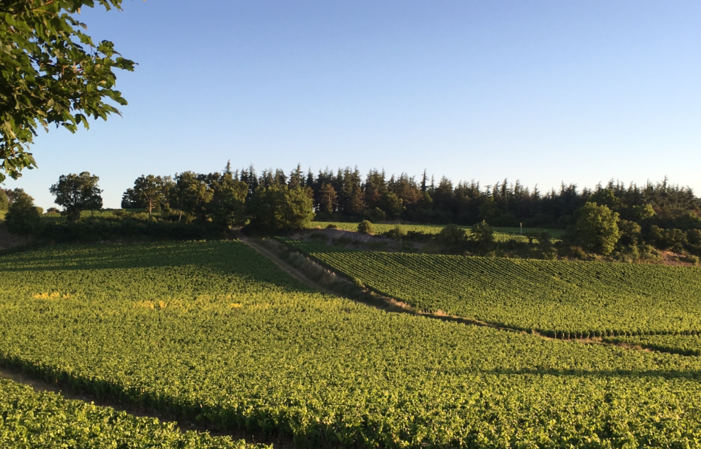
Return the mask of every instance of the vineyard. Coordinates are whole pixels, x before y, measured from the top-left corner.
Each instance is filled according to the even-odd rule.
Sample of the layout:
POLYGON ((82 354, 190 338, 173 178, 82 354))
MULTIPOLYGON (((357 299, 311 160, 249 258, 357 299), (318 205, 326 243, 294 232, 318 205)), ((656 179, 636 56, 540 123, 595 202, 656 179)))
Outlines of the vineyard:
POLYGON ((701 335, 653 335, 651 336, 617 337, 606 339, 611 342, 627 344, 662 351, 687 355, 701 356, 701 335))
POLYGON ((701 268, 589 262, 551 261, 357 251, 343 250, 318 243, 283 240, 288 244, 308 254, 338 272, 360 281, 374 290, 406 302, 422 310, 442 312, 523 330, 534 330, 547 335, 560 337, 629 336, 655 334, 697 334, 701 329, 701 268))
POLYGON ((18 384, 9 380, 0 379, 0 447, 29 449, 60 448, 102 449, 107 448, 138 448, 153 447, 191 449, 250 449, 267 447, 258 445, 248 445, 243 441, 234 441, 226 437, 213 437, 208 434, 191 431, 183 432, 177 429, 173 423, 165 423, 153 418, 135 417, 124 412, 118 412, 108 407, 101 407, 79 401, 63 399, 59 394, 46 392, 42 393, 36 392, 29 387, 18 384))
MULTIPOLYGON (((701 360, 695 357, 545 339, 538 336, 388 312, 313 291, 240 242, 191 242, 185 243, 60 247, 0 257, 0 363, 41 379, 119 402, 142 406, 221 430, 244 429, 262 434, 290 436, 298 447, 390 447, 558 448, 693 447, 701 440, 701 360)), ((135 421, 111 411, 85 408, 3 382, 0 397, 0 438, 12 438, 28 429, 51 432, 55 425, 79 434, 115 421, 112 436, 129 430, 135 421), (54 418, 37 423, 42 410, 66 409, 54 418)), ((653 279, 638 279, 642 286, 661 281, 665 288, 683 292, 698 284, 663 270, 653 279)), ((150 421, 138 425, 148 442, 151 430, 176 441, 206 437, 162 428, 150 421)), ((432 277, 444 272, 443 281, 460 261, 448 257, 422 264, 432 277)), ((536 279, 523 276, 510 284, 524 299, 535 290, 536 279)), ((394 271, 396 275, 421 294, 411 272, 394 271)), ((580 276, 584 267, 561 272, 561 279, 580 276)), ((609 282, 611 274, 602 271, 598 284, 609 282)), ((520 261, 531 276, 542 272, 520 261)), ((207 439, 200 447, 226 447, 207 439)), ((386 258, 388 270, 402 266, 386 258)), ((556 265, 544 264, 544 273, 554 272, 556 265)), ((359 255, 338 252, 340 259, 359 255)), ((8 447, 32 447, 11 442, 8 447)), ((438 280, 425 288, 437 288, 438 280)))

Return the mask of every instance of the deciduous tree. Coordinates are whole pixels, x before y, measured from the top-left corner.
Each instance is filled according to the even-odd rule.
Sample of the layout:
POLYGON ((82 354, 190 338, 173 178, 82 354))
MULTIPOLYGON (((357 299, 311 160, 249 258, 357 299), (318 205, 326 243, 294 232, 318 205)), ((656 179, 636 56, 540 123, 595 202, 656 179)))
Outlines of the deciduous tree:
POLYGON ((62 126, 74 133, 81 124, 87 128, 89 117, 106 119, 108 115, 120 112, 107 99, 119 105, 127 105, 126 101, 115 87, 116 77, 113 69, 133 70, 134 64, 117 53, 112 43, 106 40, 96 44, 83 30, 88 28, 75 17, 82 7, 93 7, 96 3, 107 9, 120 8, 121 0, 3 0, 0 7, 0 183, 8 176, 17 179, 23 169, 36 167, 35 159, 28 150, 40 126, 47 130, 50 125, 62 126))
POLYGON ((274 185, 270 187, 258 187, 247 205, 251 228, 271 232, 283 232, 302 229, 314 218, 313 202, 306 188, 299 188, 291 189, 274 185))
POLYGON ((214 193, 204 178, 192 172, 188 171, 176 175, 175 184, 171 191, 171 200, 176 208, 184 212, 191 214, 201 223, 205 223, 207 220, 208 204, 212 199, 214 193))
POLYGON ((151 175, 145 176, 143 175, 135 180, 133 189, 128 189, 125 195, 129 194, 132 201, 145 207, 148 211, 150 217, 154 208, 159 209, 168 204, 168 194, 174 183, 169 176, 164 177, 151 175))
POLYGON ((234 226, 241 226, 245 224, 247 220, 245 213, 245 203, 248 192, 248 184, 234 179, 231 173, 226 173, 219 178, 213 181, 211 185, 213 192, 212 198, 208 205, 208 210, 215 227, 220 230, 225 231, 234 226))
POLYGON ((92 175, 88 172, 83 172, 78 175, 74 174, 65 175, 61 175, 58 182, 50 187, 50 191, 55 197, 55 203, 64 208, 69 220, 73 222, 79 221, 81 210, 99 210, 103 203, 101 195, 102 191, 98 186, 99 177, 92 175))

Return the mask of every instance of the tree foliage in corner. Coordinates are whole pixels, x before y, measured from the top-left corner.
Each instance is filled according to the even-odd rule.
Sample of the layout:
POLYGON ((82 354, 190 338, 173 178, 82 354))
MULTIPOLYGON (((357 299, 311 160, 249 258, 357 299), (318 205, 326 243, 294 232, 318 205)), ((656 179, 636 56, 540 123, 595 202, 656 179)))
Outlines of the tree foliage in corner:
POLYGON ((107 9, 120 8, 122 0, 3 0, 0 4, 0 183, 8 175, 15 179, 21 176, 22 169, 36 167, 33 155, 27 151, 40 126, 47 130, 50 124, 64 127, 74 133, 80 124, 88 128, 88 117, 107 119, 108 115, 119 112, 116 107, 104 101, 108 99, 119 105, 127 105, 126 101, 116 89, 114 69, 133 71, 134 63, 120 56, 115 50, 112 42, 105 41, 95 44, 90 37, 82 31, 86 26, 75 18, 82 6, 91 7, 98 3, 107 9))

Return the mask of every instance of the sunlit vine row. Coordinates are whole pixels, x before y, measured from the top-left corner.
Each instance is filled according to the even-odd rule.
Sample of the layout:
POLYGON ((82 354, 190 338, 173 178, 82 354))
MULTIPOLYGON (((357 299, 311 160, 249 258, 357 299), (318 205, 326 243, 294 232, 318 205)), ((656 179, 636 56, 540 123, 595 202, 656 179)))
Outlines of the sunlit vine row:
POLYGON ((161 422, 155 418, 137 417, 124 412, 118 412, 111 408, 75 400, 67 400, 58 394, 50 392, 35 392, 30 387, 0 378, 0 447, 7 449, 79 448, 84 449, 129 448, 230 449, 262 448, 268 446, 248 445, 242 440, 235 441, 227 437, 213 437, 206 433, 179 430, 174 423, 161 422))
POLYGON ((344 251, 318 243, 286 240, 288 244, 305 252, 337 271, 359 280, 374 290, 397 298, 428 311, 440 311, 524 330, 533 330, 557 337, 579 337, 658 334, 695 334, 701 331, 701 268, 630 264, 532 260, 357 251, 344 251))

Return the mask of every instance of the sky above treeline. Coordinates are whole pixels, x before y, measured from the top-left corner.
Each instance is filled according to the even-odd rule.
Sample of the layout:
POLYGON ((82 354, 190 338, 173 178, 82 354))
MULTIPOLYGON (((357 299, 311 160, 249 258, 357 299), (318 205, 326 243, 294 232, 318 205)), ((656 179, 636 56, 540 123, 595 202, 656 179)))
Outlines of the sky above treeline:
POLYGON ((122 194, 140 174, 170 175, 187 170, 202 172, 221 171, 229 159, 234 167, 281 168, 288 172, 299 163, 305 170, 357 166, 364 174, 372 167, 398 174, 447 176, 455 182, 473 179, 487 185, 506 178, 546 190, 563 182, 591 187, 611 179, 641 183, 668 178, 701 194, 701 1, 616 0, 526 1, 425 0, 283 1, 204 0, 197 2, 178 0, 126 1, 122 12, 84 9, 80 17, 94 38, 114 41, 116 49, 139 64, 134 73, 118 72, 118 87, 129 102, 119 115, 73 134, 61 129, 41 132, 32 150, 40 168, 26 172, 19 181, 7 180, 5 188, 23 187, 44 209, 54 205, 48 189, 62 174, 88 171, 99 176, 106 207, 119 207, 122 194))

